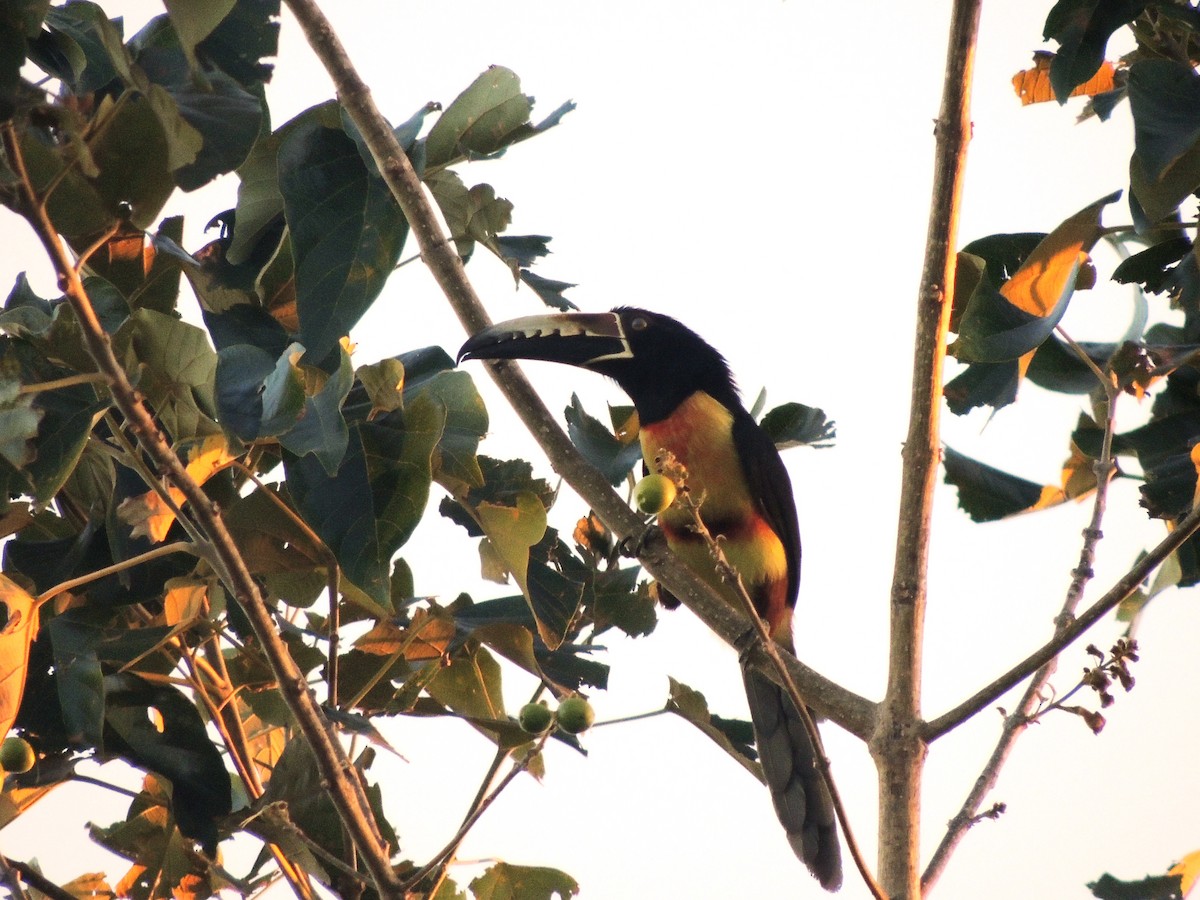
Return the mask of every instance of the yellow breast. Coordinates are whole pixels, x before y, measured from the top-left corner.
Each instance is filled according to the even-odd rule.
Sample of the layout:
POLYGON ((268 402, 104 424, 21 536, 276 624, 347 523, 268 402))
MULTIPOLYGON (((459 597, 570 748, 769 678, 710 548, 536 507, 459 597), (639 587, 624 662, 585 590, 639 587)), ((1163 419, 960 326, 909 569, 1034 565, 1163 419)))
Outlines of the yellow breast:
MULTIPOLYGON (((782 580, 787 578, 787 559, 782 543, 758 511, 757 503, 751 497, 732 435, 733 416, 728 409, 705 393, 698 391, 681 404, 667 419, 640 427, 640 439, 644 457, 651 470, 655 470, 655 459, 668 450, 687 469, 689 490, 701 501, 701 517, 712 533, 725 537, 725 552, 748 586, 782 580)), ((683 557, 693 570, 710 582, 716 582, 711 559, 689 530, 691 514, 674 506, 659 518, 672 549, 683 557)))

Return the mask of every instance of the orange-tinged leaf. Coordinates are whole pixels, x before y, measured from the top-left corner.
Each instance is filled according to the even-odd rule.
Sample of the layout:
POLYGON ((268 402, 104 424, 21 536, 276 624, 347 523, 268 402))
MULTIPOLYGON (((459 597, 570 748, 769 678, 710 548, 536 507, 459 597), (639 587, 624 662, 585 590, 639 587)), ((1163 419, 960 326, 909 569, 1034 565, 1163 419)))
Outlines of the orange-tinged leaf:
POLYGON ((166 581, 166 592, 164 596, 164 614, 167 625, 172 626, 191 622, 201 617, 208 605, 208 582, 186 578, 175 578, 166 581))
POLYGON ((381 620, 373 627, 354 642, 354 648, 377 656, 389 656, 402 652, 405 660, 416 661, 440 658, 455 635, 454 623, 424 610, 417 610, 408 628, 401 628, 387 620, 381 620))
MULTIPOLYGON (((1050 67, 1055 54, 1044 51, 1037 51, 1033 57, 1033 66, 1014 75, 1012 81, 1015 90, 1023 105, 1050 101, 1055 99, 1050 80, 1050 67)), ((1113 90, 1115 86, 1115 67, 1111 62, 1105 61, 1090 80, 1078 86, 1072 91, 1070 96, 1091 96, 1113 90)))
POLYGON ((0 607, 4 614, 3 625, 0 629, 0 737, 6 736, 15 720, 22 698, 26 679, 30 646, 38 631, 38 615, 34 598, 6 576, 0 574, 0 607))
POLYGON ((1200 442, 1190 450, 1190 457, 1194 467, 1198 475, 1197 485, 1194 491, 1192 507, 1194 508, 1200 501, 1200 442))
POLYGON ((1200 849, 1188 854, 1168 871, 1168 875, 1179 876, 1181 880, 1181 895, 1186 898, 1200 879, 1200 849))
POLYGON ((1070 446, 1070 455, 1063 465, 1062 474, 1062 484, 1063 492, 1066 498, 1076 500, 1080 499, 1094 491, 1097 485, 1094 459, 1086 455, 1072 442, 1070 446))
MULTIPOLYGON (((117 514, 123 522, 132 526, 133 537, 147 537, 154 543, 163 542, 175 518, 175 514, 162 498, 153 490, 144 494, 126 499, 118 506, 117 514)), ((237 457, 230 453, 223 435, 209 435, 187 453, 186 468, 188 473, 200 486, 237 457)), ((184 495, 176 487, 170 487, 167 492, 177 506, 184 504, 184 495)))
POLYGON ((1000 294, 1013 305, 1030 314, 1042 318, 1049 316, 1059 304, 1065 292, 1073 288, 1076 277, 1089 258, 1087 253, 1101 236, 1100 216, 1104 207, 1119 198, 1119 192, 1087 206, 1061 223, 1037 245, 1018 270, 1000 289, 1000 294))

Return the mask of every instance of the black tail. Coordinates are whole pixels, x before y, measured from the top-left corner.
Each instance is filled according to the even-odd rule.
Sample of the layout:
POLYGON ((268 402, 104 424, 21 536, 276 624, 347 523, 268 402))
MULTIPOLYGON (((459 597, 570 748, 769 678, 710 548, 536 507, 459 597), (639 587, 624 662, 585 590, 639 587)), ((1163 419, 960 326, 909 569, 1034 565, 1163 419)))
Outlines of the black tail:
POLYGON ((797 711, 785 691, 761 674, 744 668, 744 679, 760 760, 778 817, 798 858, 802 860, 826 890, 835 891, 841 886, 842 878, 840 847, 832 801, 824 779, 816 764, 816 753, 797 711))

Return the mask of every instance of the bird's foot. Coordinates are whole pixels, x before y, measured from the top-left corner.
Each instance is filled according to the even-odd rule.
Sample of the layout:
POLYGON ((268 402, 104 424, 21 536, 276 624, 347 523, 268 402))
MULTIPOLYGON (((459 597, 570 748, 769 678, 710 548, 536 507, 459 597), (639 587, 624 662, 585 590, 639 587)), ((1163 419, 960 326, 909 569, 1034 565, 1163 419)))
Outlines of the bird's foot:
POLYGON ((639 532, 626 537, 618 543, 617 548, 620 555, 629 558, 638 558, 654 545, 665 545, 665 536, 661 528, 651 523, 639 532))

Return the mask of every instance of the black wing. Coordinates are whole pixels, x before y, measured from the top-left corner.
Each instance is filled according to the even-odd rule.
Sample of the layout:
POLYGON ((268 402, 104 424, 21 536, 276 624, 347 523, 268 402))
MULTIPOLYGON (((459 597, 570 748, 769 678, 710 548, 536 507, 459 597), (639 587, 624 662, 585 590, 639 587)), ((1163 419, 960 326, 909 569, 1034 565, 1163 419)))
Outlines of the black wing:
POLYGON ((801 543, 795 502, 790 477, 775 445, 767 434, 745 409, 736 409, 732 426, 732 437, 743 467, 745 479, 750 493, 760 512, 783 544, 788 562, 788 603, 794 607, 797 599, 801 564, 801 543))

